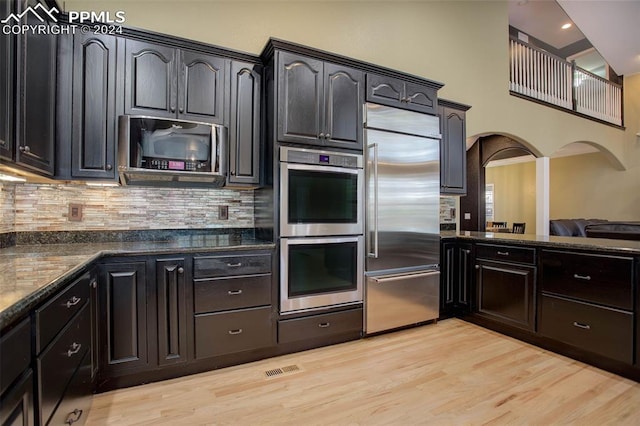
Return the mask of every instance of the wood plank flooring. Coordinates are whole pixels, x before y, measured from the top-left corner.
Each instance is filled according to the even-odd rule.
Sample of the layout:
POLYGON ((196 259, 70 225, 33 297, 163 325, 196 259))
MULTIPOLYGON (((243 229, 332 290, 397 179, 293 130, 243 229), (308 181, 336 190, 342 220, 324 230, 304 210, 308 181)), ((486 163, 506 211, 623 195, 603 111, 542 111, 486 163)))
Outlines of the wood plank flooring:
POLYGON ((96 395, 88 420, 88 425, 197 425, 201 424, 240 425, 419 425, 549 424, 610 425, 640 424, 640 384, 635 382, 456 319, 449 319, 421 327, 205 373, 96 395), (296 365, 299 370, 268 377, 265 371, 296 365))

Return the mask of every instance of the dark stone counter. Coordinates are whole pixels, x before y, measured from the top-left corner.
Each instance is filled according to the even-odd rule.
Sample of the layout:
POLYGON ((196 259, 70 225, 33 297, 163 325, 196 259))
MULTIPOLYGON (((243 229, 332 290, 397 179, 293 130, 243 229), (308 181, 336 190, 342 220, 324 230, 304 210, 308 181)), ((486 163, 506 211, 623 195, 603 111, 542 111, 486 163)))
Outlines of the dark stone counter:
POLYGON ((187 232, 179 232, 171 236, 165 233, 163 241, 130 241, 69 243, 59 244, 36 244, 18 245, 0 250, 0 329, 16 320, 56 291, 89 268, 95 262, 104 257, 111 256, 142 255, 158 255, 176 253, 204 253, 218 251, 258 249, 272 249, 276 244, 255 239, 250 233, 238 232, 223 233, 187 232))
POLYGON ((557 248, 598 251, 609 253, 613 253, 631 255, 640 255, 640 241, 626 240, 619 240, 600 238, 546 236, 527 234, 517 234, 484 232, 462 231, 456 232, 442 231, 441 236, 442 240, 451 239, 455 239, 468 240, 476 242, 493 242, 501 244, 505 244, 535 246, 551 248, 557 248))

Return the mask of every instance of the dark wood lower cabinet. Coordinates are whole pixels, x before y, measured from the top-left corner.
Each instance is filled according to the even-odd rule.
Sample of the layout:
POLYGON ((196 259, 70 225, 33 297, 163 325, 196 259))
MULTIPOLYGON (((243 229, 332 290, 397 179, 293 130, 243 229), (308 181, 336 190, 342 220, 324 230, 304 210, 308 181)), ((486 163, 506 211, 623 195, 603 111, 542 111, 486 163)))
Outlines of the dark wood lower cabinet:
POLYGON ((34 425, 33 384, 33 373, 31 369, 27 369, 23 374, 19 380, 0 400, 0 425, 5 426, 29 426, 34 425))
POLYGON ((349 310, 290 319, 283 319, 278 322, 278 342, 284 344, 299 341, 324 338, 342 334, 362 332, 363 326, 363 313, 362 309, 353 309, 349 310))
POLYGON ((536 274, 536 267, 515 264, 482 260, 476 260, 477 273, 476 277, 477 295, 476 299, 477 303, 476 311, 478 315, 512 326, 532 331, 535 329, 535 313, 534 294, 536 274))
POLYGON ((100 376, 104 378, 115 377, 132 372, 144 370, 149 368, 149 360, 147 338, 147 300, 146 265, 144 261, 136 262, 106 264, 102 266, 99 288, 100 323, 99 327, 100 347, 100 376))
POLYGON ((157 325, 158 365, 169 365, 187 362, 187 321, 188 317, 187 308, 187 294, 185 276, 185 258, 156 260, 156 281, 155 289, 157 305, 157 325))

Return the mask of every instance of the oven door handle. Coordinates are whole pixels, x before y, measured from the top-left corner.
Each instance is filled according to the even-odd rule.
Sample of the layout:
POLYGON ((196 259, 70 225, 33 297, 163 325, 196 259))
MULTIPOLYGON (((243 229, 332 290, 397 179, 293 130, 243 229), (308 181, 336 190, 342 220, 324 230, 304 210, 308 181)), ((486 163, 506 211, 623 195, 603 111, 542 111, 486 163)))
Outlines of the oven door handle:
POLYGON ((379 240, 378 235, 378 146, 377 142, 367 146, 369 149, 373 149, 373 221, 372 219, 373 227, 373 232, 371 236, 368 228, 367 234, 367 257, 378 258, 379 254, 378 243, 379 240))

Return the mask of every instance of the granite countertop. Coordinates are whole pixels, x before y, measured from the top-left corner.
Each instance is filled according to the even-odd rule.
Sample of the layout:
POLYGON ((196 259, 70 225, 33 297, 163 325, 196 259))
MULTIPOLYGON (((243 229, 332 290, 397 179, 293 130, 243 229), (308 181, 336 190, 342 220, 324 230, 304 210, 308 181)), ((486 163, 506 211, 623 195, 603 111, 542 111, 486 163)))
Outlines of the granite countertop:
POLYGON ((205 235, 183 236, 164 241, 111 242, 23 245, 0 249, 0 329, 22 316, 26 312, 34 307, 51 294, 57 291, 77 273, 83 272, 92 262, 106 256, 147 255, 178 253, 202 253, 225 250, 270 249, 276 246, 272 243, 242 236, 224 235, 205 235))
POLYGON ((549 236, 526 234, 494 233, 490 232, 459 231, 442 231, 441 238, 445 240, 451 238, 466 239, 478 242, 493 242, 511 244, 548 247, 572 249, 593 250, 620 254, 635 255, 640 255, 640 241, 630 240, 619 240, 600 238, 549 236))

